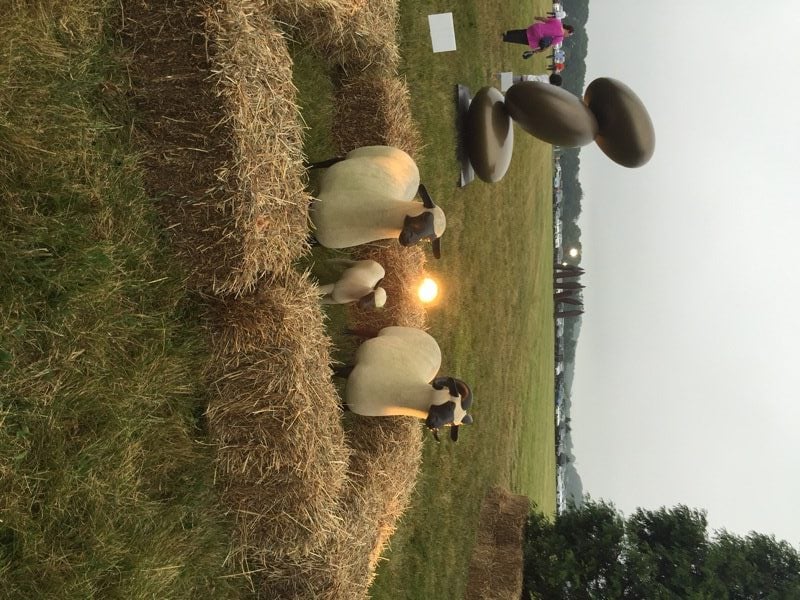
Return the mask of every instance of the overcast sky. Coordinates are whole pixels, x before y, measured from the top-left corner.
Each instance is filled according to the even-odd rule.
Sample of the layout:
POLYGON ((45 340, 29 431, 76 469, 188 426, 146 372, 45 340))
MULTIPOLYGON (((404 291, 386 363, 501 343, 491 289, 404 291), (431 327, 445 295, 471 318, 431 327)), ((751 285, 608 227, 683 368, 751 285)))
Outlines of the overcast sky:
POLYGON ((794 33, 800 29, 800 1, 776 0, 760 6, 739 0, 670 1, 593 0, 589 6, 587 82, 604 75, 627 83, 647 105, 655 126, 657 143, 654 158, 644 167, 631 170, 615 165, 594 144, 581 151, 581 178, 584 194, 581 220, 586 311, 578 346, 572 397, 572 425, 576 465, 588 494, 614 502, 626 515, 639 506, 654 508, 682 503, 707 510, 711 526, 743 534, 751 530, 773 534, 800 547, 800 237, 800 49, 794 33))

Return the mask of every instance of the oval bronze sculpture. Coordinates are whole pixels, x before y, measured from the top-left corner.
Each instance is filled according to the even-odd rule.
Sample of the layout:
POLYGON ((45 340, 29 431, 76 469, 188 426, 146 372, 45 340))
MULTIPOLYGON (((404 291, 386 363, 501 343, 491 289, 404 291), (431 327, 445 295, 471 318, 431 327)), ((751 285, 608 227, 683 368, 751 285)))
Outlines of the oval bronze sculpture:
POLYGON ((596 118, 599 126, 598 136, 595 141, 604 153, 614 161, 621 165, 632 168, 641 166, 648 162, 654 153, 655 145, 655 134, 653 125, 649 115, 641 100, 628 86, 617 80, 610 78, 599 78, 591 82, 584 93, 584 101, 596 118))
POLYGON ((513 129, 511 120, 504 106, 504 96, 494 87, 484 87, 476 93, 471 102, 466 117, 466 147, 469 161, 478 177, 485 182, 494 183, 502 179, 509 167, 513 150, 513 129))
POLYGON ((569 92, 553 85, 537 82, 526 81, 512 85, 506 93, 505 106, 512 119, 526 131, 535 137, 549 143, 565 147, 576 147, 588 144, 594 140, 598 131, 598 125, 594 115, 581 100, 569 92))

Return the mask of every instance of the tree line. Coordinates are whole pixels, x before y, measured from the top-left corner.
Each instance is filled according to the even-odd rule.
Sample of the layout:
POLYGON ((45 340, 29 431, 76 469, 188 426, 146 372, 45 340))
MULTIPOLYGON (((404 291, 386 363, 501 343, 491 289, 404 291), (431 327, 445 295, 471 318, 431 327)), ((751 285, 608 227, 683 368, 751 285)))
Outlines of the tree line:
POLYGON ((800 556, 793 546, 772 536, 754 532, 741 536, 722 530, 709 534, 706 512, 682 505, 654 510, 638 509, 625 519, 611 503, 588 499, 581 505, 559 514, 553 522, 539 512, 531 514, 527 525, 524 544, 525 561, 523 598, 578 600, 591 599, 649 600, 670 599, 693 600, 797 600, 800 596, 800 556))

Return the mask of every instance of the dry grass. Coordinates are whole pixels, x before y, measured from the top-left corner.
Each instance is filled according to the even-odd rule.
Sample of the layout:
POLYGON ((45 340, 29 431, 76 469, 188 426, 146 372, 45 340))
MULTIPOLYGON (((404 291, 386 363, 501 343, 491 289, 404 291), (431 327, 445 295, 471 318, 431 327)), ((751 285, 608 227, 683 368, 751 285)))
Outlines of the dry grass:
POLYGON ((518 600, 522 593, 523 558, 522 547, 525 524, 531 509, 530 500, 527 496, 514 495, 498 487, 489 490, 482 504, 476 543, 470 563, 466 600, 518 600))
POLYGON ((345 445, 339 403, 329 369, 330 340, 326 337, 316 289, 305 276, 289 271, 284 277, 263 283, 252 294, 219 302, 214 307, 212 380, 215 393, 209 406, 209 426, 219 447, 217 459, 219 480, 225 485, 225 499, 238 518, 238 560, 244 565, 265 550, 272 561, 284 556, 297 558, 316 551, 338 527, 337 505, 345 477, 349 452, 345 445))
POLYGON ((377 75, 366 73, 344 78, 335 95, 335 112, 332 136, 340 151, 344 153, 361 146, 378 144, 395 146, 402 149, 413 157, 418 157, 422 144, 422 137, 411 114, 409 91, 405 81, 391 73, 377 75))
POLYGON ((396 40, 398 9, 396 0, 272 0, 265 2, 274 12, 276 18, 292 29, 292 36, 297 40, 311 47, 329 62, 339 66, 345 74, 355 74, 372 70, 394 72, 399 62, 399 52, 396 40))
POLYGON ((264 11, 250 0, 170 0, 151 4, 144 0, 125 0, 122 31, 134 53, 130 67, 137 89, 137 107, 143 119, 137 124, 141 147, 147 149, 147 184, 151 194, 162 196, 162 207, 176 246, 192 271, 191 285, 217 293, 240 293, 250 290, 263 272, 280 272, 306 250, 307 208, 310 199, 304 188, 301 129, 292 80, 292 64, 283 35, 264 11))

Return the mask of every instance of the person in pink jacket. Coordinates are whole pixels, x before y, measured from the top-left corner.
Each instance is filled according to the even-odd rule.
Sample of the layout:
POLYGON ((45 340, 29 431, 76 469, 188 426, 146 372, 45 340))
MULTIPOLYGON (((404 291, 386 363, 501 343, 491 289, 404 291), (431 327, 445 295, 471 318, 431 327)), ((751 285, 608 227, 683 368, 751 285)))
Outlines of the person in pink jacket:
POLYGON ((574 28, 570 25, 563 25, 560 19, 552 17, 536 17, 536 22, 526 29, 509 30, 502 34, 503 42, 522 44, 529 46, 534 53, 554 45, 562 43, 565 38, 570 36, 574 32, 574 28))

